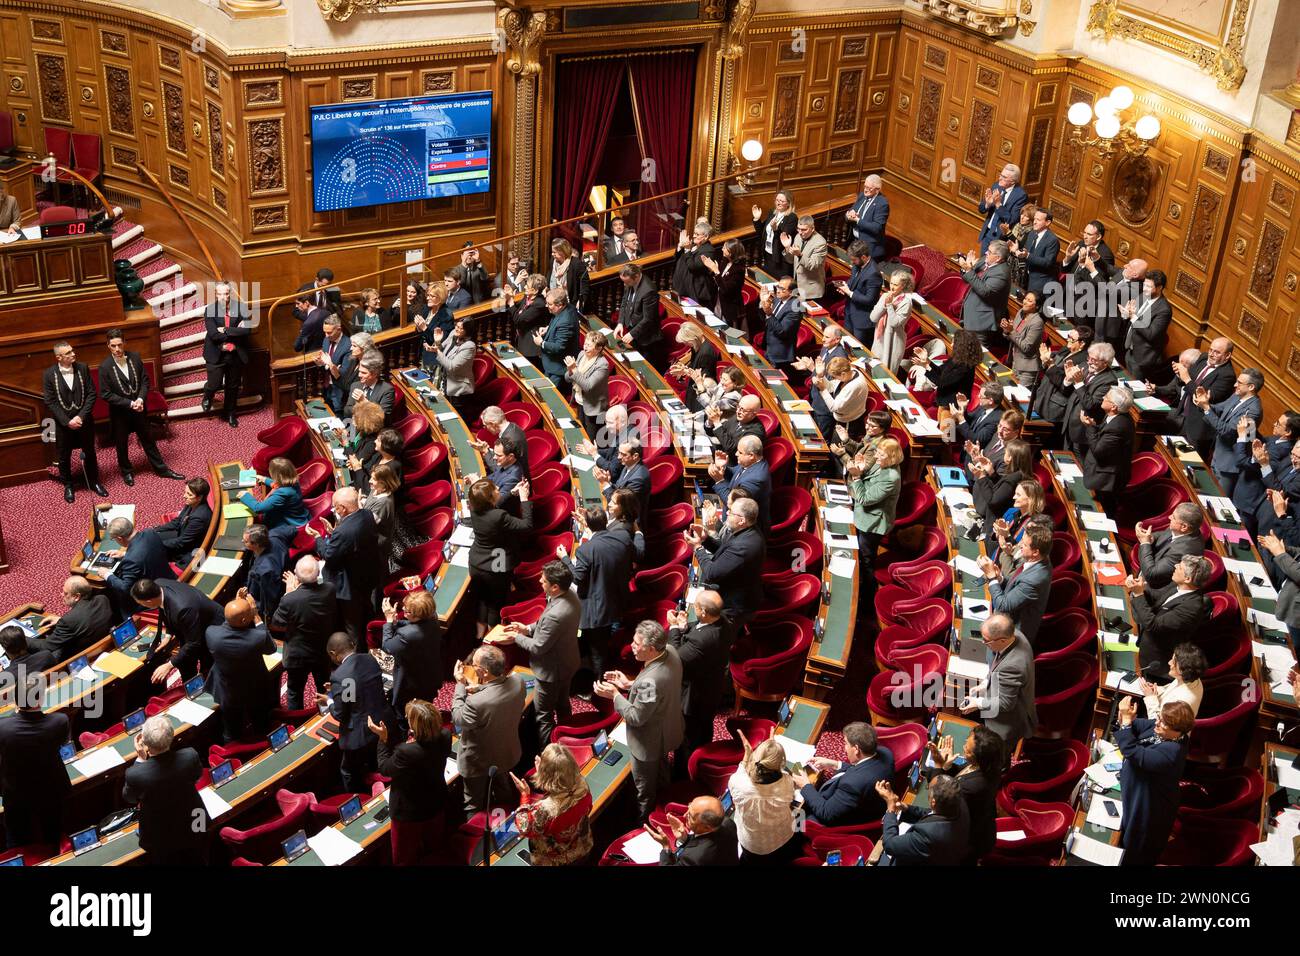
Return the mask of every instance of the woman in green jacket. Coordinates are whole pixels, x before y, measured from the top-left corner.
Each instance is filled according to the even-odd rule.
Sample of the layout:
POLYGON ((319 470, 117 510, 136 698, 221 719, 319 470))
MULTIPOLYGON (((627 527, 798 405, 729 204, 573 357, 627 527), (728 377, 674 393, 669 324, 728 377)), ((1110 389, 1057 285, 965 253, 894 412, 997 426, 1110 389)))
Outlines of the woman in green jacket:
POLYGON ((876 445, 873 462, 868 460, 866 453, 860 452, 848 469, 848 487, 854 503, 854 521, 859 543, 859 566, 862 570, 863 580, 874 582, 873 566, 881 540, 892 528, 901 487, 900 467, 903 457, 901 445, 893 437, 884 437, 876 445))

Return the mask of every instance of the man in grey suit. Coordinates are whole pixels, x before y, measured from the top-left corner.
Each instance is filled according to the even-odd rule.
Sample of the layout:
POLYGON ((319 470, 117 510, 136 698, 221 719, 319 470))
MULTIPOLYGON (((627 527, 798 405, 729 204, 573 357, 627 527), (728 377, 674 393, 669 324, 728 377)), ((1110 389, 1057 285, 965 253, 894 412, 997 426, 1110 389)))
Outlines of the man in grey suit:
POLYGON ((1063 379, 1064 387, 1068 393, 1063 424, 1066 449, 1081 457, 1086 453, 1089 443, 1086 425, 1081 421, 1080 412, 1100 414, 1100 405, 1108 390, 1118 384, 1118 376, 1111 367, 1115 357, 1114 349, 1109 343, 1095 342, 1088 347, 1086 366, 1076 364, 1066 368, 1063 379))
POLYGON ((395 394, 392 385, 382 380, 384 369, 384 362, 381 356, 377 353, 365 355, 360 360, 356 385, 350 392, 345 404, 343 417, 349 419, 353 416, 357 401, 365 400, 378 404, 383 408, 386 426, 391 423, 395 405, 395 394))
POLYGON ((540 580, 547 604, 538 620, 532 626, 513 622, 507 627, 516 645, 530 654, 530 665, 536 679, 534 706, 540 748, 551 742, 551 735, 557 725, 557 714, 568 716, 570 684, 580 665, 578 632, 582 609, 577 595, 571 589, 574 577, 568 567, 557 560, 546 563, 542 570, 540 580))
POLYGON ((593 687, 595 694, 613 700, 615 710, 627 724, 632 776, 636 787, 640 818, 644 823, 655 808, 657 794, 667 789, 670 783, 668 756, 682 741, 684 731, 681 704, 682 667, 676 648, 670 646, 668 635, 663 627, 652 621, 643 621, 636 627, 632 642, 633 655, 644 665, 635 682, 619 671, 609 671, 593 687))
POLYGON ((825 294, 825 261, 828 250, 827 241, 817 232, 814 217, 805 215, 798 218, 797 235, 792 238, 787 234, 781 233, 785 259, 794 264, 794 272, 800 295, 805 300, 822 298, 825 294))
POLYGON ((992 611, 1008 615, 1032 645, 1035 640, 1050 597, 1051 569, 1048 559, 1052 543, 1052 531, 1040 525, 1027 525, 1015 550, 1020 561, 1004 581, 998 564, 986 557, 980 557, 980 565, 988 582, 992 611))
POLYGON ((1163 588, 1171 582, 1174 567, 1187 555, 1201 556, 1204 552, 1204 542, 1199 531, 1204 518, 1200 506, 1193 502, 1183 502, 1175 507, 1170 517, 1168 530, 1154 531, 1140 522, 1136 524, 1134 529, 1138 544, 1137 557, 1137 571, 1151 589, 1163 588))
POLYGON ((1235 449, 1239 436, 1236 423, 1242 418, 1253 419, 1257 426, 1262 418, 1262 405, 1258 396, 1264 385, 1264 376, 1258 368, 1244 368, 1237 374, 1234 393, 1219 403, 1212 405, 1210 393, 1203 387, 1196 388, 1192 401, 1203 412, 1205 423, 1215 434, 1212 468, 1225 496, 1232 497, 1240 470, 1235 449))
POLYGON ((983 258, 976 258, 973 251, 960 259, 964 279, 970 288, 962 303, 961 324, 964 329, 975 333, 984 347, 996 343, 1001 322, 1008 317, 1008 302, 1010 290, 1010 268, 1006 261, 1008 250, 1007 243, 1001 239, 990 242, 983 258))
POLYGON ((501 650, 483 645, 471 655, 478 682, 471 687, 467 680, 467 666, 458 659, 453 674, 456 683, 451 712, 453 723, 460 737, 456 763, 464 786, 464 805, 467 818, 480 811, 489 812, 491 802, 501 806, 509 799, 512 788, 508 772, 517 765, 522 755, 519 733, 519 724, 526 705, 526 690, 522 678, 506 671, 506 659, 501 650), (498 771, 493 781, 491 794, 487 794, 489 769, 494 767, 498 771))
POLYGON ((1020 740, 1033 735, 1037 727, 1037 717, 1034 699, 1034 675, 1033 650, 1027 638, 1016 630, 1011 618, 1003 613, 993 613, 981 626, 981 636, 987 648, 988 678, 974 687, 969 696, 960 704, 963 715, 980 714, 985 725, 1004 739, 1008 765, 1020 740))

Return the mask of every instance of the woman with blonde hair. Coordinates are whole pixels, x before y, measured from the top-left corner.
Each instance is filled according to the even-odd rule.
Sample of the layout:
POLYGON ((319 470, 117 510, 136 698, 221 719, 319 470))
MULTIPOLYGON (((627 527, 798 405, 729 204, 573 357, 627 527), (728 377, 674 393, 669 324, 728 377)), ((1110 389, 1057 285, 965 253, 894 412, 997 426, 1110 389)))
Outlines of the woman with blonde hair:
POLYGON ((520 793, 520 805, 515 815, 516 825, 521 835, 529 839, 532 866, 560 866, 583 862, 593 847, 589 816, 592 808, 591 793, 571 752, 562 744, 550 743, 535 759, 534 785, 546 795, 538 800, 529 784, 512 774, 511 779, 520 793))
POLYGON ((738 842, 741 848, 741 863, 757 865, 785 865, 799 855, 803 836, 795 831, 795 816, 792 808, 796 788, 792 776, 785 771, 786 755, 782 746, 770 737, 753 748, 743 733, 737 731, 744 749, 743 759, 729 780, 728 787, 733 799, 738 842))
POLYGON ((380 554, 388 556, 391 564, 392 540, 396 523, 396 507, 394 496, 400 485, 396 472, 390 465, 379 463, 371 470, 368 480, 369 493, 365 497, 363 507, 373 515, 377 525, 380 554))
POLYGON ((668 374, 680 380, 686 379, 684 402, 693 413, 702 409, 699 394, 712 386, 712 377, 717 374, 717 366, 720 360, 720 354, 707 339, 701 328, 691 321, 686 321, 679 327, 676 338, 677 344, 687 346, 687 351, 676 359, 668 370, 668 374))
POLYGON ((812 379, 812 386, 818 389, 825 405, 836 423, 836 437, 858 439, 865 433, 865 417, 870 391, 870 387, 865 376, 844 356, 836 356, 830 360, 820 372, 815 373, 812 379), (832 385, 836 383, 836 388, 832 392, 832 385))
POLYGON ((906 332, 913 300, 914 278, 910 269, 902 268, 891 273, 888 286, 872 310, 871 317, 875 324, 875 334, 871 348, 872 353, 894 374, 898 374, 905 350, 906 332))
MULTIPOLYGON (((902 482, 900 466, 904 457, 901 445, 896 438, 887 435, 876 444, 873 460, 868 461, 868 455, 860 451, 848 469, 849 490, 854 504, 854 522, 859 543, 859 560, 864 568, 872 568, 881 540, 892 529, 902 482)), ((874 574, 866 574, 868 587, 875 583, 874 574)), ((869 600, 864 607, 871 607, 869 600)))
POLYGON ((572 403, 579 408, 584 430, 590 440, 595 441, 609 406, 608 383, 610 375, 610 366, 604 354, 604 336, 597 331, 591 330, 584 335, 583 349, 577 358, 565 356, 564 360, 566 367, 565 378, 573 384, 572 403))
POLYGON ((414 324, 420 335, 423 353, 422 366, 431 372, 438 369, 437 355, 441 339, 435 337, 435 330, 441 330, 444 336, 454 329, 454 317, 451 309, 446 306, 447 292, 444 283, 436 282, 429 285, 425 293, 426 303, 425 314, 414 317, 414 324))
POLYGON ((378 771, 391 780, 388 798, 392 820, 390 834, 394 866, 408 866, 423 862, 441 841, 447 797, 447 790, 444 773, 447 759, 451 752, 451 729, 443 726, 437 707, 426 700, 414 699, 406 703, 403 714, 410 732, 401 744, 393 744, 389 736, 395 732, 385 723, 377 723, 367 716, 367 727, 378 739, 378 771))
POLYGON ((376 446, 378 434, 383 430, 385 416, 381 405, 362 399, 355 404, 352 422, 354 435, 345 443, 346 464, 352 472, 353 486, 362 489, 368 488, 371 470, 381 460, 376 446))

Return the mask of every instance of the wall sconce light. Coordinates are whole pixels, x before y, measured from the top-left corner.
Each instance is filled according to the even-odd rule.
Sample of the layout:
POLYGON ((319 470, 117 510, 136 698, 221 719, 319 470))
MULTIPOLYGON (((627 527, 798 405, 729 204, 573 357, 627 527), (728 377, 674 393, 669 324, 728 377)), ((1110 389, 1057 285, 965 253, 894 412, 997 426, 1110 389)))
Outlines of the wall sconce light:
POLYGON ((1150 112, 1134 119, 1128 113, 1136 98, 1129 87, 1120 85, 1111 90, 1110 94, 1099 99, 1094 106, 1081 102, 1074 103, 1068 110, 1067 117, 1072 127, 1071 144, 1095 148, 1103 159, 1108 159, 1121 149, 1134 156, 1142 156, 1159 135, 1161 127, 1159 118, 1150 112), (1095 136, 1085 136, 1084 129, 1091 123, 1095 136))
POLYGON ((759 140, 751 138, 744 141, 740 147, 739 156, 736 155, 733 142, 732 150, 733 162, 737 170, 736 184, 730 187, 731 191, 737 195, 743 195, 754 186, 754 176, 752 168, 763 156, 764 148, 759 140))

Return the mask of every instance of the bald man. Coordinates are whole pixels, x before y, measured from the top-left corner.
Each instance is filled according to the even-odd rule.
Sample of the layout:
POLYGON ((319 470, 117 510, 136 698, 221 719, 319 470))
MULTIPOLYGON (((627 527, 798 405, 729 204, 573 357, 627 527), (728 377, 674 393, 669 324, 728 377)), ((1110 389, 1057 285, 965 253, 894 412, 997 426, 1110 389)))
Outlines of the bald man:
POLYGON ((312 555, 304 555, 298 561, 293 572, 285 572, 286 592, 268 625, 273 632, 281 632, 284 642, 283 660, 287 678, 287 707, 291 710, 303 709, 307 676, 311 674, 318 692, 329 679, 331 666, 326 649, 327 641, 335 629, 338 614, 336 590, 333 584, 321 579, 319 559, 312 555))
POLYGON ((757 416, 762 403, 756 394, 748 394, 740 397, 734 417, 722 419, 720 413, 710 416, 706 421, 705 428, 717 439, 721 451, 727 455, 727 466, 737 465, 737 447, 740 439, 746 435, 753 435, 761 440, 765 438, 764 426, 757 416))
POLYGON ((357 643, 358 651, 367 652, 366 628, 375 611, 374 592, 387 570, 389 555, 381 551, 377 524, 370 512, 360 510, 357 489, 349 487, 334 492, 332 501, 337 523, 327 537, 322 538, 307 525, 307 530, 316 537, 315 552, 324 562, 324 578, 335 586, 338 608, 344 627, 357 643))
POLYGON ((31 652, 48 651, 57 663, 71 658, 108 635, 115 621, 107 595, 99 592, 85 577, 74 575, 65 579, 62 588, 62 599, 68 610, 62 617, 48 616, 42 620, 42 625, 53 625, 43 638, 28 641, 31 652))
POLYGON ((685 820, 668 813, 666 828, 649 823, 646 830, 662 847, 659 862, 661 866, 734 866, 740 861, 734 821, 725 815, 718 797, 702 796, 694 799, 689 805, 685 820))
POLYGON ((269 729, 270 713, 277 703, 277 686, 262 656, 275 653, 276 646, 257 614, 255 606, 241 589, 240 596, 224 605, 224 623, 209 626, 204 637, 214 663, 208 677, 207 688, 219 706, 226 742, 243 739, 245 734, 263 736, 269 729))

